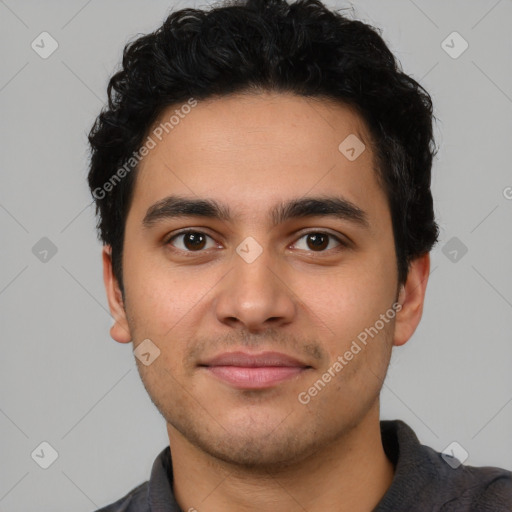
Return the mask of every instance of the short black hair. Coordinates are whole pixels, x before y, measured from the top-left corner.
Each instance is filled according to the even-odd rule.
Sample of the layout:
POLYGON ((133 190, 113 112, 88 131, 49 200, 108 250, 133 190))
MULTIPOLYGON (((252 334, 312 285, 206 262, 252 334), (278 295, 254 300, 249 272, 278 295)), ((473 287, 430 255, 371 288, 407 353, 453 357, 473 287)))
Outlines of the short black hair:
POLYGON ((133 192, 137 161, 133 156, 144 142, 149 131, 164 109, 176 104, 254 91, 285 92, 307 97, 332 99, 354 108, 362 117, 370 133, 377 162, 377 177, 387 196, 391 214, 397 259, 398 284, 405 283, 411 260, 430 251, 437 241, 439 230, 434 218, 433 203, 430 187, 432 161, 436 151, 433 135, 433 108, 430 96, 420 84, 405 74, 375 27, 328 9, 318 0, 298 0, 290 5, 284 0, 233 0, 203 10, 187 8, 171 13, 157 30, 128 43, 124 49, 121 69, 112 76, 108 85, 108 104, 97 118, 89 134, 91 157, 88 182, 96 204, 99 240, 112 248, 113 272, 124 295, 122 275, 122 257, 125 223, 133 192))

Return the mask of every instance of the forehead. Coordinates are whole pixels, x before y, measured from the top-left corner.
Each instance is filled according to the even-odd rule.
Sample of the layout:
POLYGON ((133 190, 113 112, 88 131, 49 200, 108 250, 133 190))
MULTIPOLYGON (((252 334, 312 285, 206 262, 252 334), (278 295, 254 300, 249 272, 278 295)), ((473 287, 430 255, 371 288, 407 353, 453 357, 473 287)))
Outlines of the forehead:
POLYGON ((376 206, 384 200, 384 195, 378 184, 374 167, 374 155, 365 123, 353 108, 331 100, 307 98, 281 93, 235 94, 234 95, 197 102, 193 108, 182 108, 186 103, 171 106, 164 110, 148 133, 155 145, 142 160, 136 175, 133 208, 139 216, 143 216, 147 208, 171 194, 200 198, 208 197, 229 205, 231 210, 243 216, 255 217, 259 211, 268 210, 285 199, 338 193, 361 208, 376 206))

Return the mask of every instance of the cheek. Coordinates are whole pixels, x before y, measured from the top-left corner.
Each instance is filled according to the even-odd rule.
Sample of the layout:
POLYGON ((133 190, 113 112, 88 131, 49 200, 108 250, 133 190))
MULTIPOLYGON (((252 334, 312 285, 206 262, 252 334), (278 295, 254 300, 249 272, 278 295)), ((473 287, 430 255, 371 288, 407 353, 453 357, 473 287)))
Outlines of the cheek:
POLYGON ((202 274, 201 278, 195 276, 184 267, 172 269, 163 258, 156 259, 138 254, 128 246, 125 250, 126 262, 123 273, 126 293, 131 320, 140 334, 149 337, 153 336, 162 340, 169 336, 173 338, 173 331, 175 327, 181 331, 186 323, 186 319, 201 301, 206 291, 214 285, 214 279, 210 285, 208 275, 202 274))
POLYGON ((393 287, 384 279, 380 278, 378 273, 366 271, 365 269, 357 270, 353 267, 345 272, 339 272, 320 278, 316 278, 313 283, 305 279, 297 294, 310 311, 311 319, 326 334, 327 338, 336 339, 336 345, 342 346, 356 337, 361 331, 375 323, 379 318, 392 304, 392 293, 393 287))

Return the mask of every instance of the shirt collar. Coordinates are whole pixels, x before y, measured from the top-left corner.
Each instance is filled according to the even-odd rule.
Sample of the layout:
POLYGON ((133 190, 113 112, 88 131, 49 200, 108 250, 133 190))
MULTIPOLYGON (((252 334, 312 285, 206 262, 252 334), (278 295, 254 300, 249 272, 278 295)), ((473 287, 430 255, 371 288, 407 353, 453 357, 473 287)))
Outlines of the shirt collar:
MULTIPOLYGON (((388 421, 380 421, 382 440, 386 455, 395 467, 395 473, 392 484, 373 512, 381 512, 396 511, 397 503, 403 504, 414 503, 416 492, 422 487, 432 482, 437 474, 436 466, 433 462, 429 452, 420 443, 413 430, 406 424, 400 420, 388 421)), ((175 499, 172 485, 173 479, 172 462, 170 446, 167 446, 157 457, 153 465, 149 482, 147 498, 150 512, 182 512, 175 499)))

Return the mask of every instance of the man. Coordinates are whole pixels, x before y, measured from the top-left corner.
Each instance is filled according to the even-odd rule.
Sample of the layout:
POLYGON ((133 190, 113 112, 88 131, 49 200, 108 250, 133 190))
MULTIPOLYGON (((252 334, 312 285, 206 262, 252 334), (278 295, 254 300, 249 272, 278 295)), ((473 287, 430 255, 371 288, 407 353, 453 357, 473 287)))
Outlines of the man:
POLYGON ((166 421, 169 444, 155 460, 150 479, 102 511, 310 511, 512 511, 512 473, 498 468, 451 467, 437 452, 420 444, 413 431, 402 421, 379 421, 379 396, 393 347, 407 343, 420 321, 429 272, 429 253, 438 236, 429 186, 434 149, 431 99, 420 85, 403 73, 375 29, 326 9, 319 1, 249 0, 218 6, 207 11, 187 9, 171 14, 160 29, 131 43, 124 51, 123 68, 110 79, 108 108, 98 117, 89 137, 92 148, 89 184, 96 202, 103 253, 105 287, 114 322, 110 335, 120 343, 133 343, 138 369, 147 392, 166 421))

